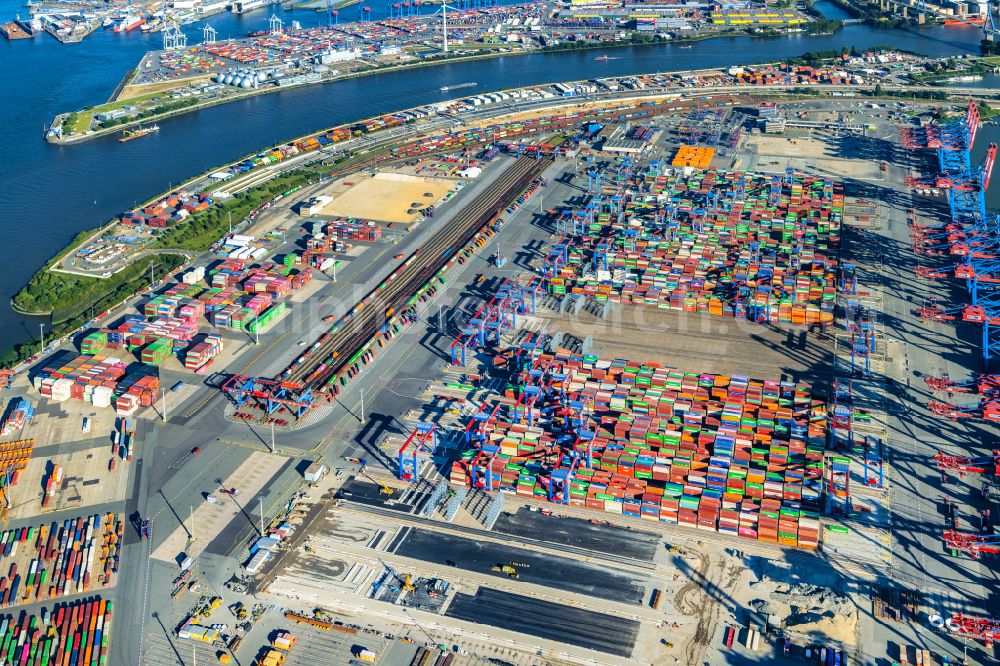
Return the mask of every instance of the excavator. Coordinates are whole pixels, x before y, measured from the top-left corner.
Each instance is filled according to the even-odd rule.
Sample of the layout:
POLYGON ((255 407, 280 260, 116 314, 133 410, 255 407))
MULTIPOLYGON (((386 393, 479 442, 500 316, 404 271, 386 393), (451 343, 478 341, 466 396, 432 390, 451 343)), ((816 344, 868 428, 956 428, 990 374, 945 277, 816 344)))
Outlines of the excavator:
POLYGON ((395 489, 389 486, 385 483, 377 480, 372 477, 362 470, 360 470, 359 474, 380 487, 380 493, 387 496, 391 496, 395 494, 395 489))

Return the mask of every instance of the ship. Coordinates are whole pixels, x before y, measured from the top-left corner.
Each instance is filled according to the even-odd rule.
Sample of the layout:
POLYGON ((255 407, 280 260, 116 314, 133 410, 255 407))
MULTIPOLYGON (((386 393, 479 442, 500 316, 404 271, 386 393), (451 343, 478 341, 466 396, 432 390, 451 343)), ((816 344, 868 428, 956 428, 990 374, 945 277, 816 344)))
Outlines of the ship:
POLYGON ((604 62, 609 60, 609 59, 607 55, 601 55, 594 58, 595 61, 604 62))
POLYGON ((102 27, 106 29, 114 26, 116 21, 110 17, 105 17, 102 22, 102 27))
POLYGON ((234 0, 230 9, 233 14, 242 14, 274 4, 274 0, 234 0))
POLYGON ((118 140, 122 143, 146 136, 158 131, 159 127, 155 125, 145 127, 141 127, 135 130, 129 130, 127 129, 123 130, 122 135, 118 140))
POLYGON ((141 32, 146 33, 153 32, 159 30, 162 26, 162 20, 159 18, 154 18, 152 21, 144 23, 140 28, 141 32))
POLYGON ((452 90, 462 89, 463 88, 474 87, 478 85, 476 82, 469 82, 467 83, 462 83, 448 86, 448 85, 440 87, 440 91, 445 92, 452 90))
POLYGON ((145 23, 145 19, 141 17, 137 17, 130 15, 126 15, 114 28, 114 33, 126 33, 140 27, 145 23))
POLYGON ((942 23, 946 26, 952 26, 973 25, 982 26, 985 22, 985 18, 973 16, 970 16, 963 19, 947 19, 942 23))

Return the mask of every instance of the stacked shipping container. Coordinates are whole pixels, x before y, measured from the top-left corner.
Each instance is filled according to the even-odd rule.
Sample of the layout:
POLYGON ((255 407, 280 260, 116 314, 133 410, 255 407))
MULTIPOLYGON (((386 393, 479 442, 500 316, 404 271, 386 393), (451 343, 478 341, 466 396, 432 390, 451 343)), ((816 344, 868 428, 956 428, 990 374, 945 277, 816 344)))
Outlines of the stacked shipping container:
POLYGON ((6 576, 0 576, 0 606, 6 607, 73 594, 83 593, 110 585, 119 567, 119 549, 124 533, 124 524, 120 515, 108 513, 103 516, 96 514, 85 518, 67 519, 60 524, 56 522, 4 531, 0 536, 0 563, 10 562, 6 576), (27 551, 33 547, 34 554, 27 551), (18 562, 22 570, 20 576, 18 562))
POLYGON ((746 377, 685 373, 655 365, 561 353, 535 355, 532 375, 527 372, 508 390, 497 416, 487 421, 474 421, 469 428, 476 447, 464 453, 452 468, 450 481, 642 518, 808 548, 817 547, 819 531, 818 515, 826 432, 826 402, 813 397, 807 384, 753 380, 746 377), (570 470, 565 484, 553 469, 570 470), (526 398, 536 391, 528 386, 541 387, 536 403, 526 398))
POLYGON ((836 297, 836 253, 843 202, 842 185, 809 176, 797 176, 790 185, 760 175, 707 170, 644 178, 641 186, 657 196, 657 201, 626 201, 621 218, 616 216, 612 197, 605 197, 582 223, 584 236, 572 237, 568 260, 550 272, 549 287, 552 293, 594 297, 598 302, 611 301, 693 312, 746 317, 761 321, 832 325, 836 297))
POLYGON ((11 616, 0 617, 0 658, 4 663, 24 665, 89 666, 105 666, 108 662, 109 643, 112 614, 112 602, 96 598, 84 601, 77 601, 55 607, 49 619, 49 624, 43 623, 39 617, 22 613, 17 621, 11 616))

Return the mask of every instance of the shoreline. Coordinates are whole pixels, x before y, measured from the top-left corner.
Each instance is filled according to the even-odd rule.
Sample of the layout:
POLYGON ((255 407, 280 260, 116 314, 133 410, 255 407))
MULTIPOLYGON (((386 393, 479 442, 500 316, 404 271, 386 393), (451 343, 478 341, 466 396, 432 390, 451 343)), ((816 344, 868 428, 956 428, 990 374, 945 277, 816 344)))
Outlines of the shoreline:
MULTIPOLYGON (((586 101, 599 103, 614 103, 637 98, 654 98, 669 95, 678 95, 683 97, 705 95, 724 94, 734 88, 738 88, 756 92, 763 97, 787 97, 798 98, 803 97, 792 88, 778 87, 765 87, 749 85, 740 85, 731 87, 691 89, 683 88, 667 88, 656 90, 629 91, 629 94, 616 93, 602 99, 594 100, 585 100, 576 97, 550 100, 546 105, 532 111, 557 109, 562 106, 584 103, 586 101)), ((55 273, 63 273, 52 267, 89 240, 103 232, 111 225, 118 223, 116 218, 99 227, 80 233, 64 250, 57 253, 37 271, 33 275, 29 282, 50 269, 55 273)), ((201 179, 227 165, 218 165, 206 171, 186 180, 176 187, 184 187, 201 179)), ((708 68, 671 71, 660 73, 673 75, 706 73, 717 71, 717 66, 708 68)), ((12 309, 23 316, 51 316, 53 312, 32 312, 16 306, 11 299, 12 309)), ((825 95, 839 92, 836 87, 828 89, 824 86, 815 86, 811 95, 825 95)), ((495 120, 517 112, 507 109, 498 108, 495 116, 491 115, 488 120, 495 120)), ((853 86, 859 96, 871 96, 872 90, 863 86, 853 86)), ((523 85, 502 90, 518 90, 552 84, 543 84, 523 85)), ((897 96, 883 95, 888 99, 911 98, 902 90, 898 90, 897 96)), ((150 254, 155 254, 161 250, 169 254, 174 254, 170 248, 150 248, 150 254)), ((313 131, 301 137, 290 139, 281 143, 293 142, 314 135, 317 131, 313 131)), ((162 192, 144 202, 143 206, 164 196, 167 192, 162 192)), ((290 174, 302 168, 308 168, 309 163, 304 163, 286 172, 290 174)), ((356 119, 333 127, 341 127, 363 121, 366 119, 356 119)), ((189 262, 198 252, 184 258, 189 262)), ((230 165, 240 162, 244 157, 228 163, 230 165)), ((125 297, 132 298, 137 294, 133 293, 125 297)), ((984 90, 982 94, 987 95, 991 92, 984 90)), ((14 344, 11 348, 16 350, 18 346, 14 344)), ((917 88, 917 86, 904 86, 908 88, 917 88)), ((117 272, 128 268, 128 264, 117 272)), ((402 109, 395 112, 402 112, 409 109, 402 109)), ((66 329, 59 332, 66 335, 66 329)), ((579 83, 579 80, 566 83, 579 83)), ((328 131, 333 128, 328 128, 320 131, 328 131)), ((918 95, 914 101, 920 101, 918 95)), ((379 118, 382 114, 370 118, 379 118)), ((776 64, 764 62, 759 64, 776 64)), ((92 276, 97 280, 102 278, 92 276)), ((429 65, 434 63, 421 63, 429 65)), ((591 48, 581 50, 593 50, 591 48)))
MULTIPOLYGON (((654 39, 648 40, 632 40, 575 47, 527 50, 501 53, 475 54, 433 59, 339 75, 334 78, 238 93, 225 98, 209 100, 163 113, 124 122, 113 127, 60 138, 45 136, 45 141, 53 145, 64 146, 75 145, 86 141, 111 135, 126 129, 171 118, 188 113, 287 90, 334 83, 345 80, 426 67, 498 58, 597 50, 603 49, 608 50, 639 46, 664 46, 674 44, 686 45, 726 37, 754 37, 753 33, 741 30, 701 36, 667 40, 654 39)), ((74 112, 65 112, 56 115, 49 127, 59 119, 67 117, 74 112)), ((774 35, 765 35, 760 39, 771 39, 774 35)), ((135 73, 133 68, 125 76, 135 73)), ((120 89, 116 96, 122 94, 120 89)))

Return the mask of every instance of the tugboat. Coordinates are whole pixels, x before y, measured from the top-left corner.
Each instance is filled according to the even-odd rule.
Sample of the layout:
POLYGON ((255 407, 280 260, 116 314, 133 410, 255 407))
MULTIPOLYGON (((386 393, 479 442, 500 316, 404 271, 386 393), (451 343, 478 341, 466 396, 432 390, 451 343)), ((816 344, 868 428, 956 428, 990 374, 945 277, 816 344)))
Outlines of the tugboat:
POLYGON ((123 130, 122 135, 118 140, 122 143, 146 136, 156 132, 160 129, 157 125, 152 125, 145 128, 141 127, 135 130, 131 130, 127 129, 123 130))

